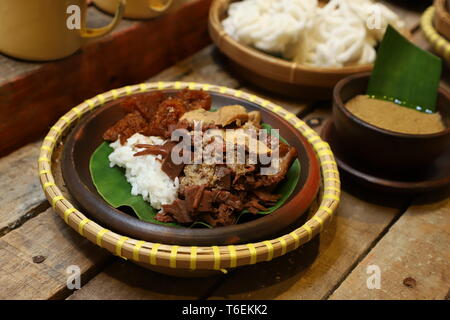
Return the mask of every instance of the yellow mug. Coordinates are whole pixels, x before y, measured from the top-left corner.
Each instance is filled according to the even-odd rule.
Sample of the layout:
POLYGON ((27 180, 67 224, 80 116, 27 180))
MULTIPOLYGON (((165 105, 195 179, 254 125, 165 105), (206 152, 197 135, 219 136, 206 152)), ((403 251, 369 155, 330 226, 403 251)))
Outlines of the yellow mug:
POLYGON ((26 60, 41 61, 54 60, 66 57, 77 51, 87 39, 102 36, 110 32, 121 20, 125 6, 127 0, 121 0, 116 3, 115 16, 110 24, 102 28, 92 29, 86 27, 86 21, 87 7, 86 0, 0 0, 0 52, 10 56, 26 60))
MULTIPOLYGON (((150 18, 160 15, 166 11, 172 4, 173 0, 127 0, 126 9, 125 7, 124 17, 137 19, 141 19, 150 18)), ((118 0, 113 1, 111 0, 93 0, 95 5, 102 10, 110 13, 114 13, 114 7, 118 0)))

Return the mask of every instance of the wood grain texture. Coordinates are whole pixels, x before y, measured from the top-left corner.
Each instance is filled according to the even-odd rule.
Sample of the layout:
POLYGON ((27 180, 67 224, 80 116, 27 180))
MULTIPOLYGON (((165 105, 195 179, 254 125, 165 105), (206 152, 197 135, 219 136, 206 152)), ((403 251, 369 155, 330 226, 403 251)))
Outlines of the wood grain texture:
POLYGON ((198 299, 204 297, 215 283, 220 280, 221 276, 197 279, 191 278, 176 278, 156 273, 131 263, 123 261, 117 261, 108 267, 79 290, 67 299, 72 300, 146 300, 150 299, 154 300, 169 299, 198 299))
POLYGON ((409 208, 372 250, 352 272, 333 294, 330 299, 445 299, 450 289, 450 199, 447 194, 447 199, 429 204, 420 204, 424 199, 417 200, 415 205, 409 208), (378 265, 381 271, 381 289, 368 289, 366 283, 368 277, 367 268, 371 265, 378 265), (409 282, 409 286, 405 285, 404 281, 408 284, 407 278, 413 278, 409 282))
MULTIPOLYGON (((371 199, 370 194, 366 194, 360 191, 353 194, 343 191, 341 197, 341 202, 332 222, 324 231, 322 235, 313 239, 298 250, 273 261, 243 268, 231 274, 217 290, 213 292, 211 299, 324 299, 330 294, 335 286, 342 281, 355 265, 367 252, 382 233, 402 210, 409 200, 400 198, 371 199)), ((323 105, 306 116, 304 120, 321 117, 324 121, 331 116, 330 109, 323 105)), ((325 121, 314 129, 319 131, 325 121)))
POLYGON ((52 209, 48 209, 19 228, 0 238, 0 299, 52 299, 65 297, 70 293, 66 285, 67 278, 66 269, 72 265, 79 266, 81 273, 81 283, 86 282, 98 269, 102 268, 111 256, 106 251, 84 239, 69 227, 63 221, 52 209), (46 259, 41 263, 34 263, 32 257, 42 255, 46 259))
MULTIPOLYGON (((204 47, 210 42, 207 31, 207 17, 210 0, 196 0, 187 3, 170 14, 141 22, 123 21, 117 30, 108 36, 90 42, 79 52, 65 59, 53 62, 39 64, 11 61, 0 65, 0 74, 8 74, 9 70, 14 70, 10 76, 2 76, 0 86, 0 138, 3 142, 0 146, 0 155, 6 154, 19 146, 34 140, 45 132, 54 121, 66 111, 84 100, 104 91, 121 86, 140 82, 204 47)), ((92 6, 90 14, 100 19, 111 20, 92 6)))
POLYGON ((28 145, 18 150, 6 157, 0 159, 0 236, 17 227, 27 219, 40 212, 33 211, 45 201, 45 197, 42 191, 37 173, 37 158, 39 154, 40 141, 28 145))

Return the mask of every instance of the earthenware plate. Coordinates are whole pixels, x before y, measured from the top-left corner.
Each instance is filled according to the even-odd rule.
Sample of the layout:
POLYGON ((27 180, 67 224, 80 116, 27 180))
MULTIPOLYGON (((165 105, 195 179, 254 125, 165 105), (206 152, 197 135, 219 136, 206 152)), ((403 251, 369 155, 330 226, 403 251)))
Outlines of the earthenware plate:
MULTIPOLYGON (((63 149, 62 168, 63 176, 68 189, 80 206, 84 208, 91 218, 100 222, 107 227, 122 234, 144 240, 153 242, 180 245, 222 245, 248 242, 277 236, 297 227, 303 222, 303 215, 316 197, 320 182, 319 164, 312 147, 296 128, 276 114, 252 102, 224 94, 211 92, 213 107, 218 108, 225 105, 241 104, 249 111, 258 110, 262 113, 262 121, 280 130, 280 134, 289 144, 297 149, 301 168, 300 179, 293 193, 283 206, 274 212, 251 221, 235 225, 208 229, 171 227, 142 221, 129 212, 111 207, 98 193, 92 181, 89 169, 89 161, 93 152, 102 142, 102 133, 125 114, 119 106, 121 99, 110 102, 82 119, 80 123, 73 129, 68 137, 63 149)), ((173 94, 177 90, 164 90, 169 94, 173 94)))

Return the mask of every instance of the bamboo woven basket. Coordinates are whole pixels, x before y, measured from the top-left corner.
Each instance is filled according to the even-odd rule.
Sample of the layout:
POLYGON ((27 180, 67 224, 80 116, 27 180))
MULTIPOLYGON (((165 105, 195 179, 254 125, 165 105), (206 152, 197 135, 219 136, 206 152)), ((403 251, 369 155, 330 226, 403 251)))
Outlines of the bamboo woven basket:
POLYGON ((436 0, 434 1, 434 5, 436 12, 434 18, 434 25, 436 29, 436 31, 446 38, 446 39, 450 41, 450 1, 442 0, 436 0))
POLYGON ((253 95, 240 91, 214 85, 179 82, 159 82, 157 83, 145 83, 112 90, 94 97, 73 108, 56 122, 51 128, 42 145, 38 163, 40 181, 45 194, 52 207, 67 224, 85 238, 114 254, 159 272, 181 276, 199 276, 228 269, 274 259, 281 256, 305 243, 319 233, 329 221, 339 202, 340 196, 340 181, 337 166, 329 145, 321 140, 318 134, 293 114, 279 106, 253 95), (52 161, 57 157, 55 150, 65 136, 79 119, 105 103, 131 94, 166 89, 184 89, 182 88, 197 89, 234 96, 257 104, 281 116, 288 121, 304 135, 312 145, 320 162, 322 187, 320 191, 318 208, 304 225, 289 233, 277 238, 254 243, 224 246, 180 246, 146 242, 110 231, 90 219, 73 205, 63 194, 52 168, 52 161))
POLYGON ((214 42, 223 53, 230 58, 237 72, 249 81, 254 83, 269 90, 278 92, 284 94, 309 98, 317 97, 324 98, 324 94, 331 97, 333 87, 340 80, 350 75, 358 73, 371 71, 373 65, 371 64, 338 68, 319 68, 306 66, 274 57, 242 44, 235 40, 225 33, 221 21, 226 17, 226 13, 230 3, 236 0, 214 0, 210 8, 209 21, 209 32, 214 42))
POLYGON ((432 47, 435 52, 440 56, 448 63, 450 63, 450 41, 445 38, 437 32, 433 25, 433 18, 435 15, 436 11, 435 7, 431 6, 426 10, 422 16, 421 21, 421 27, 424 33, 425 37, 432 47))

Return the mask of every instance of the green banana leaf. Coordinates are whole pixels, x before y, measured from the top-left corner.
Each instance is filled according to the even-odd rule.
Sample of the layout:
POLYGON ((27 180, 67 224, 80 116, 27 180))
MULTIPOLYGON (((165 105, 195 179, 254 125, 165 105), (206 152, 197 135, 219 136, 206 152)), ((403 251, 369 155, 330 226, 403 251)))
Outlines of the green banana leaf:
MULTIPOLYGON (((90 171, 93 182, 97 190, 104 200, 114 208, 118 208, 122 206, 130 207, 135 213, 140 220, 164 225, 181 227, 181 225, 176 223, 165 223, 154 219, 157 212, 142 196, 135 196, 131 195, 131 186, 126 179, 124 169, 116 166, 110 168, 108 156, 114 151, 107 142, 103 142, 93 153, 90 160, 90 171)), ((284 203, 290 196, 294 190, 300 177, 300 164, 297 159, 289 170, 284 181, 276 188, 275 193, 283 195, 276 203, 276 204, 260 214, 268 214, 273 212, 284 204, 284 203)), ((195 222, 189 227, 212 227, 202 222, 195 222)), ((263 124, 263 128, 267 130, 273 129, 269 124, 263 124)), ((280 137, 282 141, 287 143, 284 139, 280 137)), ((246 209, 242 214, 247 213, 246 209)))
POLYGON ((405 107, 411 108, 422 112, 433 113, 436 109, 437 95, 441 73, 441 59, 428 52, 421 49, 410 42, 406 39, 394 28, 389 25, 377 53, 377 58, 369 82, 367 93, 371 98, 390 101, 405 107))

